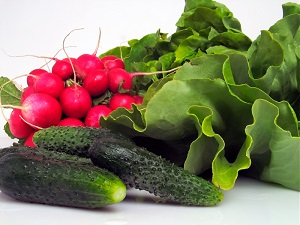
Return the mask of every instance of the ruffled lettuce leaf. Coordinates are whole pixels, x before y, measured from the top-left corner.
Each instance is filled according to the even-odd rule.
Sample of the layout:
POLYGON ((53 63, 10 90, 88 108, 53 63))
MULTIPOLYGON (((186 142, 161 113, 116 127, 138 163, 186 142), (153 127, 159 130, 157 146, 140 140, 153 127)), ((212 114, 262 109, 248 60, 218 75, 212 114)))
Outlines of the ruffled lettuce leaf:
POLYGON ((253 104, 252 111, 254 119, 253 124, 247 126, 245 130, 250 143, 252 143, 247 150, 251 158, 252 163, 250 168, 247 172, 249 175, 264 181, 277 183, 289 188, 300 191, 300 182, 299 178, 300 170, 299 164, 300 154, 300 136, 294 136, 288 131, 279 126, 280 122, 278 120, 281 112, 277 106, 265 100, 259 99, 253 104))
POLYGON ((133 70, 155 71, 161 69, 169 69, 182 64, 176 73, 148 78, 148 84, 142 105, 134 105, 133 110, 119 109, 113 112, 106 118, 101 118, 101 125, 126 133, 134 137, 146 137, 150 144, 143 143, 149 148, 159 141, 160 145, 155 145, 156 152, 182 165, 188 171, 200 175, 208 171, 212 171, 212 182, 224 190, 232 189, 240 172, 264 181, 276 183, 295 190, 299 190, 300 139, 299 135, 300 101, 300 66, 299 62, 300 50, 300 34, 299 5, 291 3, 283 4, 284 17, 267 30, 262 31, 260 36, 253 42, 241 32, 241 27, 238 21, 224 5, 211 1, 187 0, 184 11, 177 23, 178 30, 169 37, 158 32, 143 40, 135 40, 131 42, 127 57, 133 57, 133 52, 141 55, 134 60, 130 59, 130 65, 133 70), (141 46, 148 46, 146 52, 141 46), (152 40, 149 46, 146 40, 152 40))
POLYGON ((287 100, 292 103, 296 101, 300 92, 300 60, 299 56, 300 48, 300 14, 291 14, 286 16, 277 22, 267 31, 262 31, 260 36, 254 41, 248 52, 248 56, 251 67, 251 77, 256 86, 268 93, 272 97, 277 100, 287 100))

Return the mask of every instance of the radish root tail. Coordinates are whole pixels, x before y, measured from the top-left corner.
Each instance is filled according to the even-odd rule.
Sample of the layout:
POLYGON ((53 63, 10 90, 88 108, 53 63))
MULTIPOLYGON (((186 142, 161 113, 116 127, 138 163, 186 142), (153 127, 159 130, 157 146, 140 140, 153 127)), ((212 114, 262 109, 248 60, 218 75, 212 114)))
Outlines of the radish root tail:
POLYGON ((66 40, 71 34, 72 33, 75 31, 81 30, 85 28, 79 28, 71 30, 64 38, 63 41, 63 46, 62 48, 71 65, 74 75, 74 83, 76 86, 76 72, 73 64, 71 59, 68 54, 66 50, 65 44, 66 40))

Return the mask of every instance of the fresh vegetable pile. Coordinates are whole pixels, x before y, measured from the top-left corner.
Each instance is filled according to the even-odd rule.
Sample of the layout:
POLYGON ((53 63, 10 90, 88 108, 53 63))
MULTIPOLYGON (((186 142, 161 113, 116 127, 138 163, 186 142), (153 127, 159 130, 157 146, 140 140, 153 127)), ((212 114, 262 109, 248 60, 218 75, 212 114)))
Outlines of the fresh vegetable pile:
MULTIPOLYGON (((77 154, 80 158, 91 157, 94 164, 105 167, 117 174, 130 186, 148 188, 163 196, 174 195, 163 191, 165 187, 152 177, 140 175, 133 162, 122 164, 107 153, 106 148, 115 149, 116 156, 121 152, 124 156, 138 159, 146 155, 145 150, 151 154, 149 161, 153 161, 151 152, 162 156, 172 162, 184 173, 193 174, 193 178, 186 178, 180 175, 174 183, 187 182, 208 173, 212 175, 212 183, 203 193, 207 196, 200 199, 200 205, 214 205, 221 201, 220 189, 227 190, 233 187, 239 174, 250 176, 263 181, 276 183, 300 192, 300 29, 300 4, 288 3, 283 5, 283 17, 267 30, 263 30, 256 40, 252 41, 241 30, 241 25, 226 6, 214 1, 187 0, 183 13, 177 22, 177 31, 170 35, 158 31, 128 42, 128 46, 117 47, 96 57, 97 50, 92 54, 84 54, 76 58, 67 57, 63 60, 52 58, 55 62, 50 72, 41 68, 32 70, 27 77, 27 87, 21 89, 11 80, 5 77, 0 78, 2 108, 13 108, 4 130, 10 137, 19 139, 17 145, 35 147, 69 155, 77 154), (132 172, 125 170, 124 164, 132 168, 132 172), (94 135, 94 129, 105 134, 94 135), (212 196, 213 201, 202 202, 212 196), (104 151, 102 159, 99 151, 104 151), (119 173, 120 169, 127 174, 119 173), (85 134, 87 139, 82 138, 85 134)), ((10 153, 0 157, 0 165, 10 164, 10 153)), ((164 177, 173 169, 162 167, 164 177)), ((31 157, 33 153, 27 149, 23 150, 31 157)), ((16 152, 16 160, 24 161, 16 152)), ((141 163, 140 167, 147 168, 147 164, 141 163)), ((167 190, 173 189, 168 185, 167 190)))

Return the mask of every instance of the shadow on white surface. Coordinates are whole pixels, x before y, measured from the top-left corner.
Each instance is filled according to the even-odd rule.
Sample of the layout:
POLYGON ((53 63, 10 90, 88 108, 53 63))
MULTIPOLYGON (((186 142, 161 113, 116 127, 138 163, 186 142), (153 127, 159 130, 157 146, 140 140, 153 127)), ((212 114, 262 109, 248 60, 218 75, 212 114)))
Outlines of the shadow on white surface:
POLYGON ((121 225, 125 224, 136 225, 235 225, 281 225, 285 224, 290 225, 299 225, 299 193, 276 185, 261 182, 251 179, 242 177, 238 179, 236 186, 232 190, 224 192, 225 196, 224 201, 216 207, 193 207, 159 202, 157 198, 145 192, 132 189, 128 190, 128 195, 123 202, 96 210, 77 209, 64 207, 42 205, 38 204, 18 202, 0 193, 0 211, 1 225, 39 225, 42 223, 44 225, 63 225, 67 224, 78 225, 87 224, 92 225, 96 224, 113 225, 121 225))

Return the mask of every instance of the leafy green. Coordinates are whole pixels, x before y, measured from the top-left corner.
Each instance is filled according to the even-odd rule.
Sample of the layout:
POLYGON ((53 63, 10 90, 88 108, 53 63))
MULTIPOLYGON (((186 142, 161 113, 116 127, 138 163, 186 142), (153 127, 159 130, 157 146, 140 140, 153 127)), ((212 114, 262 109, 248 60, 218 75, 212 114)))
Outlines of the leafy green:
POLYGON ((180 144, 181 154, 178 154, 179 149, 174 147, 172 152, 161 147, 159 153, 178 162, 174 156, 184 154, 183 167, 191 172, 199 175, 211 170, 213 183, 223 189, 227 190, 233 187, 240 172, 264 181, 277 183, 289 188, 300 191, 299 179, 300 147, 299 125, 300 111, 300 57, 300 16, 299 11, 300 5, 287 3, 283 5, 284 17, 267 30, 263 30, 253 43, 241 30, 240 23, 224 5, 213 1, 187 0, 184 11, 176 24, 178 28, 176 32, 169 36, 163 35, 159 32, 132 42, 128 56, 131 69, 150 71, 173 68, 179 65, 183 66, 173 74, 165 74, 161 77, 155 76, 150 79, 147 87, 143 104, 134 106, 133 110, 119 109, 113 112, 106 118, 101 118, 102 125, 137 137, 141 136, 167 143, 169 147, 180 144), (153 38, 147 43, 149 37, 153 38))
POLYGON ((267 31, 262 31, 260 37, 256 40, 248 51, 252 74, 253 80, 259 88, 265 91, 276 100, 287 100, 291 102, 295 101, 299 94, 300 90, 300 60, 299 56, 300 44, 300 31, 299 27, 300 21, 300 14, 291 14, 280 20, 267 31), (269 52, 269 55, 264 53, 269 52))
POLYGON ((1 98, 1 105, 5 105, 7 104, 17 106, 21 105, 20 104, 21 92, 10 79, 9 79, 5 77, 0 77, 0 84, 1 90, 0 88, 1 98))
MULTIPOLYGON (((212 1, 187 0, 184 12, 176 23, 177 27, 177 31, 169 36, 159 30, 157 32, 146 35, 139 40, 135 39, 128 41, 129 47, 125 46, 117 47, 102 54, 99 57, 111 54, 124 57, 125 67, 127 71, 141 71, 148 72, 167 70, 177 67, 197 57, 206 55, 208 49, 215 47, 222 46, 233 51, 245 52, 250 46, 252 42, 246 35, 241 32, 241 26, 239 22, 227 8, 222 4, 212 1)), ((138 90, 146 91, 153 82, 165 76, 166 74, 160 76, 156 76, 152 79, 146 76, 137 78, 139 83, 144 84, 138 87, 138 90)))
POLYGON ((300 155, 300 140, 299 136, 293 137, 289 131, 283 129, 278 125, 279 121, 280 111, 278 107, 267 101, 259 99, 253 104, 252 111, 254 118, 254 122, 245 128, 248 139, 251 139, 252 145, 249 145, 248 151, 251 157, 252 163, 251 167, 247 173, 262 180, 281 184, 291 189, 300 190, 299 176, 296 175, 300 173, 299 161, 300 155))

